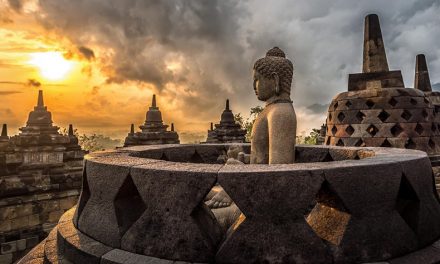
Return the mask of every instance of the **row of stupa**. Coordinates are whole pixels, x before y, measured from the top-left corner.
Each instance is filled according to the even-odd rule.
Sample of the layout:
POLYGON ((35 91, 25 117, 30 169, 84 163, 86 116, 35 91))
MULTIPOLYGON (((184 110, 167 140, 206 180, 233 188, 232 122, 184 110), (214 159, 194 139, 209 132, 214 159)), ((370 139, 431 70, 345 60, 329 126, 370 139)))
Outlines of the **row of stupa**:
MULTIPOLYGON (((125 139, 124 147, 142 145, 167 144, 179 144, 180 142, 178 133, 175 131, 173 122, 171 125, 170 131, 168 131, 168 125, 164 124, 161 112, 156 102, 156 95, 153 94, 152 103, 147 112, 145 123, 139 127, 142 131, 135 132, 134 124, 131 124, 131 128, 130 131, 125 139)), ((233 112, 230 110, 229 101, 227 98, 226 102, 226 106, 221 116, 220 123, 214 125, 212 122, 207 138, 206 143, 244 143, 245 141, 246 130, 242 129, 240 125, 235 121, 233 112)))
POLYGON ((8 136, 7 125, 3 125, 0 140, 0 263, 12 263, 44 239, 57 222, 62 214, 76 204, 80 191, 81 185, 83 158, 85 153, 78 144, 78 139, 74 134, 73 126, 69 125, 68 135, 63 135, 58 132, 59 127, 53 125, 52 116, 44 104, 42 91, 39 91, 37 105, 29 114, 26 125, 20 129, 20 134, 10 137, 8 136))
POLYGON ((324 140, 324 145, 379 147, 392 147, 421 150, 427 152, 430 157, 433 166, 440 166, 440 93, 432 90, 425 56, 421 54, 416 56, 415 80, 414 89, 405 88, 401 70, 390 71, 388 65, 379 19, 376 14, 366 16, 365 21, 363 63, 363 72, 356 74, 350 74, 348 80, 348 91, 340 93, 334 97, 329 107, 326 123, 326 132, 324 140))

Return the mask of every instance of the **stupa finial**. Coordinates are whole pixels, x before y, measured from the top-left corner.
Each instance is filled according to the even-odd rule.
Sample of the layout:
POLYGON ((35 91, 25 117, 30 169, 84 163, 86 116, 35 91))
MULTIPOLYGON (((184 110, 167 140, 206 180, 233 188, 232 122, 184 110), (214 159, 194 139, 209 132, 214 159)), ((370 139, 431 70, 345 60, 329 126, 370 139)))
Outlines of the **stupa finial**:
POLYGON ((131 124, 130 133, 133 134, 134 134, 134 124, 131 124))
POLYGON ((41 107, 40 108, 44 107, 43 92, 42 90, 39 90, 37 105, 37 107, 41 107))
POLYGON ((374 14, 368 14, 365 19, 364 40, 363 67, 363 73, 380 72, 388 72, 389 70, 387 59, 385 51, 379 19, 378 15, 374 14))
POLYGON ((211 122, 210 125, 210 130, 213 131, 214 130, 213 126, 213 122, 211 122))
POLYGON ((71 124, 69 124, 69 128, 68 133, 69 136, 74 136, 74 132, 73 125, 71 124))
POLYGON ((7 137, 8 136, 7 129, 7 124, 3 124, 2 130, 1 137, 7 137))
POLYGON ((229 99, 227 99, 226 102, 226 106, 225 110, 230 110, 229 103, 229 99))
POLYGON ((432 90, 426 59, 424 54, 417 54, 416 58, 415 79, 414 88, 425 92, 431 92, 432 90))
POLYGON ((173 133, 174 129, 174 123, 171 123, 171 130, 173 133))
POLYGON ((153 94, 152 103, 152 107, 156 107, 156 96, 157 95, 153 94))

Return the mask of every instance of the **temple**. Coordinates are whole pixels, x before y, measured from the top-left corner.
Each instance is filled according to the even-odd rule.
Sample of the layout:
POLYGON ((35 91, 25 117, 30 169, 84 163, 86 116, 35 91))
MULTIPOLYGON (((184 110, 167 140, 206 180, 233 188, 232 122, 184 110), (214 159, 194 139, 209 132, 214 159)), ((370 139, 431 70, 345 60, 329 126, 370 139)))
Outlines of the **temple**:
POLYGON ((124 147, 140 145, 170 144, 179 144, 180 142, 178 134, 174 130, 174 123, 171 127, 171 131, 167 131, 168 126, 163 123, 161 111, 159 109, 156 104, 156 95, 153 95, 152 104, 146 114, 146 119, 144 124, 139 127, 142 130, 139 132, 135 132, 133 123, 131 126, 130 132, 125 139, 124 147))
POLYGON ((246 130, 241 128, 239 124, 235 122, 234 115, 229 106, 229 98, 226 101, 226 106, 221 116, 220 124, 215 124, 215 129, 212 123, 209 132, 208 130, 208 135, 206 143, 244 143, 246 140, 246 130))
POLYGON ((0 141, 0 236, 1 247, 0 263, 11 263, 20 257, 46 237, 48 233, 58 221, 59 217, 76 203, 81 186, 82 168, 83 157, 85 153, 78 144, 78 139, 73 133, 73 126, 69 125, 69 135, 63 135, 58 132, 59 127, 53 125, 51 114, 44 105, 43 92, 39 90, 37 105, 30 113, 26 126, 22 127, 18 135, 9 137, 6 124, 3 125, 0 141))
POLYGON ((416 63, 415 89, 404 88, 402 76, 400 71, 389 71, 379 21, 377 15, 368 15, 365 20, 364 60, 362 73, 349 75, 348 92, 344 92, 337 95, 330 104, 327 118, 326 145, 348 146, 391 147, 422 150, 428 153, 434 166, 440 149, 438 110, 438 93, 432 92, 425 57, 421 55, 417 56, 416 63))

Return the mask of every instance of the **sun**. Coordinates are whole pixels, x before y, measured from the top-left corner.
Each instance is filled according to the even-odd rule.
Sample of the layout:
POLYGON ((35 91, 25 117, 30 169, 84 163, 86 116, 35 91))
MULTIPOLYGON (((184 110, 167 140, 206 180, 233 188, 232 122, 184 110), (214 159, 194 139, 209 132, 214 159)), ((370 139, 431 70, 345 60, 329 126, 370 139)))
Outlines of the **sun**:
POLYGON ((57 52, 53 51, 54 52, 43 52, 33 53, 29 56, 31 57, 28 63, 39 68, 41 76, 50 80, 60 80, 65 78, 68 73, 72 70, 74 63, 71 61, 66 60, 63 56, 61 52, 57 52))

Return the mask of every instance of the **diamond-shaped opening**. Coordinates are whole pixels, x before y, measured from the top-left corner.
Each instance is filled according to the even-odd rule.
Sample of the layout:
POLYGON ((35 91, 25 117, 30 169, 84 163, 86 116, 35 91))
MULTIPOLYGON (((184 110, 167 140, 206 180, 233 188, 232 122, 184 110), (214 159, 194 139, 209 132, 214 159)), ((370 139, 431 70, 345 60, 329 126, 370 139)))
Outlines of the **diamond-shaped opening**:
POLYGON ((347 101, 345 105, 346 105, 347 108, 350 108, 352 105, 353 104, 349 101, 347 101))
POLYGON ((81 216, 82 212, 86 205, 89 199, 90 199, 91 193, 89 188, 86 170, 84 167, 83 171, 82 180, 82 186, 81 193, 79 198, 78 205, 76 211, 76 220, 79 220, 80 216, 81 216))
POLYGON ((429 101, 425 96, 424 100, 425 104, 429 105, 429 101))
POLYGON ((401 115, 401 117, 407 121, 412 117, 412 115, 409 111, 405 109, 401 115))
POLYGON ((337 127, 334 125, 332 129, 332 133, 334 137, 337 132, 337 127))
POLYGON ((340 112, 337 117, 340 122, 342 122, 345 118, 345 114, 341 112, 340 112))
POLYGON ((165 153, 162 153, 161 158, 160 156, 160 160, 167 161, 169 161, 169 159, 165 153))
POLYGON ((403 131, 402 127, 398 124, 396 124, 391 128, 391 132, 394 137, 395 137, 399 136, 402 132, 403 131))
POLYGON ((418 221, 420 206, 420 201, 417 195, 412 186, 408 180, 405 174, 403 174, 401 180, 398 194, 396 202, 396 209, 400 215, 408 225, 413 231, 417 232, 418 221))
POLYGON ((380 114, 379 113, 378 118, 383 122, 384 122, 389 118, 390 114, 389 115, 386 111, 382 110, 380 114))
POLYGON ((342 139, 339 139, 337 142, 336 146, 344 146, 344 141, 343 143, 342 139))
POLYGON ((117 222, 119 229, 120 236, 122 237, 125 233, 138 219, 146 209, 146 206, 141 197, 132 179, 131 175, 128 175, 124 181, 116 196, 114 201, 115 211, 117 222))
POLYGON ((330 112, 328 117, 329 121, 332 121, 332 114, 330 112))
POLYGON ((386 139, 385 139, 381 145, 381 147, 392 147, 391 143, 386 139))
POLYGON ((225 232, 231 228, 235 229, 245 220, 245 216, 234 202, 226 192, 221 185, 216 184, 204 198, 203 207, 208 208, 215 218, 218 224, 224 232, 225 232))
POLYGON ((197 151, 195 151, 195 152, 191 157, 189 160, 190 163, 204 163, 204 160, 203 159, 197 151))
POLYGON ((371 100, 367 100, 365 104, 366 104, 369 109, 372 109, 370 108, 374 107, 375 103, 371 100))
POLYGON ((316 196, 313 208, 305 217, 308 224, 320 238, 334 245, 339 245, 343 237, 345 231, 352 215, 350 213, 347 209, 342 200, 332 188, 328 181, 324 181, 321 186, 321 187, 316 196))
POLYGON ((423 135, 421 134, 425 131, 424 130, 423 126, 418 123, 415 128, 415 130, 419 135, 423 135))
POLYGON ((435 149, 435 145, 436 146, 434 141, 430 138, 428 142, 429 146, 431 149, 435 149))
POLYGON ((355 131, 353 127, 350 125, 344 130, 348 133, 347 134, 351 136, 354 132, 355 131))
POLYGON ((395 107, 397 104, 398 102, 394 97, 390 99, 388 103, 392 106, 395 107))
POLYGON ((335 103, 333 108, 335 109, 333 110, 336 110, 338 106, 338 102, 335 103))
POLYGON ((406 149, 415 149, 416 147, 416 145, 414 141, 410 138, 409 138, 406 143, 405 146, 406 149))
POLYGON ((428 116, 429 116, 428 112, 424 109, 422 112, 422 115, 425 120, 427 120, 428 116))
POLYGON ((356 142, 355 146, 358 147, 366 147, 366 146, 365 142, 361 139, 360 139, 356 142))
POLYGON ((333 157, 329 154, 331 153, 327 153, 323 160, 321 161, 324 162, 329 162, 334 161, 333 157))
POLYGON ((356 118, 360 121, 358 122, 362 122, 365 118, 365 114, 363 112, 359 111, 358 112, 356 115, 356 118))
POLYGON ((330 145, 331 139, 329 136, 327 138, 326 145, 330 145))
POLYGON ((372 125, 370 125, 367 129, 366 131, 373 137, 376 135, 379 130, 376 126, 372 125))
POLYGON ((412 99, 411 97, 410 102, 412 105, 417 105, 418 102, 416 102, 418 101, 413 98, 412 99))
POLYGON ((432 123, 431 130, 434 134, 437 130, 437 125, 436 127, 435 123, 432 123))

